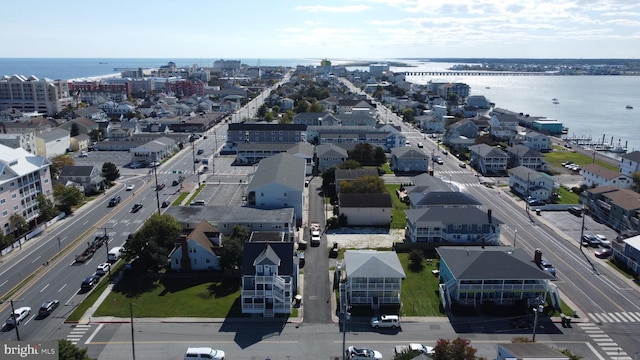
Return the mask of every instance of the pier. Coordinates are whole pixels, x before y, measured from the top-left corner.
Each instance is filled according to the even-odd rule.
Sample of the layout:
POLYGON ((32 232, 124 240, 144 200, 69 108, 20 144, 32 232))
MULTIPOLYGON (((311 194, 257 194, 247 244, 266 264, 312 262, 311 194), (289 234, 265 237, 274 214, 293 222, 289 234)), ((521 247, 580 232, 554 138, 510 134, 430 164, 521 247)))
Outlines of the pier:
POLYGON ((428 72, 404 72, 403 74, 406 76, 413 76, 417 77, 426 76, 549 76, 554 75, 557 73, 545 72, 519 72, 497 71, 430 71, 428 72))

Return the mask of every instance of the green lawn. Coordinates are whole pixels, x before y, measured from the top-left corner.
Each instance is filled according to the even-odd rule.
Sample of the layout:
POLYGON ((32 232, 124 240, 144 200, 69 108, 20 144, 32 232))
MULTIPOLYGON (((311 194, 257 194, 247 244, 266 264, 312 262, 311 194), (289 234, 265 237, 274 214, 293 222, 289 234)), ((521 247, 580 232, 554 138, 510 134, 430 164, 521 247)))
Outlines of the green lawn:
MULTIPOLYGON (((567 151, 555 151, 544 154, 544 160, 553 167, 562 168, 562 162, 571 161, 581 166, 589 164, 594 163, 594 159, 592 157, 575 152, 567 151)), ((620 170, 616 167, 608 164, 596 159, 595 164, 614 171, 618 172, 620 170)))
POLYGON ((560 197, 557 202, 559 204, 579 204, 579 195, 561 186, 558 190, 558 193, 560 197))
POLYGON ((422 267, 412 268, 408 257, 408 253, 398 253, 399 258, 405 272, 406 276, 402 283, 402 287, 401 300, 403 305, 401 309, 403 316, 447 316, 440 309, 440 302, 438 290, 439 278, 433 275, 432 270, 437 270, 439 267, 439 262, 434 252, 430 252, 422 262, 422 267), (430 256, 432 260, 425 259, 430 256))
POLYGON ((161 276, 157 279, 150 276, 135 276, 126 274, 95 312, 94 316, 130 317, 129 303, 133 303, 134 316, 138 318, 147 317, 207 317, 214 318, 237 317, 242 316, 240 305, 240 278, 214 280, 212 275, 198 275, 176 274, 161 276))
POLYGON ((402 203, 396 194, 396 190, 400 188, 400 185, 394 184, 387 184, 386 186, 392 200, 392 220, 389 228, 396 229, 404 229, 406 226, 406 216, 404 211, 408 209, 408 205, 402 203))

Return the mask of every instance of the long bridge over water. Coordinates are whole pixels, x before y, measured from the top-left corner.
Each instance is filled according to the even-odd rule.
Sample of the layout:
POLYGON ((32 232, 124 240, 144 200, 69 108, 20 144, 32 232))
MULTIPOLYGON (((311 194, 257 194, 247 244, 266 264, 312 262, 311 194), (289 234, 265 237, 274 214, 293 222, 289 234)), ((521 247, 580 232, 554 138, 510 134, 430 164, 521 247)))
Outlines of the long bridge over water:
POLYGON ((408 71, 410 72, 404 72, 405 76, 413 76, 417 77, 426 76, 546 76, 555 75, 555 73, 543 72, 518 72, 496 71, 430 71, 424 72, 418 71, 414 72, 408 71))

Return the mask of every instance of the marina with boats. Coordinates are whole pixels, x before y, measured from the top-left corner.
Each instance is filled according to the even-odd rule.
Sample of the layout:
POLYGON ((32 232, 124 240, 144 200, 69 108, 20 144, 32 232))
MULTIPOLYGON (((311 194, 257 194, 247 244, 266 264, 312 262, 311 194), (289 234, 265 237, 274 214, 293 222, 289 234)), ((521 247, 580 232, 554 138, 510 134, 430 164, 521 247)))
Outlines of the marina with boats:
POLYGON ((563 136, 562 139, 567 145, 575 145, 580 146, 584 148, 593 150, 598 151, 614 153, 619 154, 623 154, 627 152, 628 146, 628 142, 625 141, 624 146, 619 138, 615 145, 613 136, 610 141, 606 143, 606 134, 603 135, 601 140, 594 140, 591 136, 585 137, 587 136, 563 136))

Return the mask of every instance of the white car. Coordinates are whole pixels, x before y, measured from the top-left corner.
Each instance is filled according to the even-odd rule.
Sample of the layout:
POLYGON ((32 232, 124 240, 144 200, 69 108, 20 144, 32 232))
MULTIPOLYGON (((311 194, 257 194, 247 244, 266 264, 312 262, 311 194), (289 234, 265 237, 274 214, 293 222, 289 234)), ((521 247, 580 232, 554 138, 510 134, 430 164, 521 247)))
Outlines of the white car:
POLYGON ((223 360, 225 359, 225 355, 224 351, 216 349, 209 347, 189 347, 185 353, 184 360, 199 359, 204 359, 223 360))
POLYGON ((108 263, 102 263, 98 265, 96 271, 96 275, 101 276, 105 275, 110 269, 110 264, 108 263))
POLYGON ((17 325, 15 324, 20 324, 27 316, 31 314, 31 308, 29 307, 22 307, 15 309, 15 320, 13 315, 10 315, 8 319, 6 321, 6 325, 13 326, 17 325))
POLYGON ((600 234, 596 234, 595 236, 599 241, 599 245, 607 248, 611 247, 611 243, 605 236, 600 234))
POLYGON ((369 360, 373 359, 377 360, 382 359, 382 354, 379 352, 374 350, 363 348, 357 348, 351 345, 346 351, 346 358, 352 360, 369 360))
POLYGON ((394 329, 400 327, 399 317, 396 315, 379 315, 381 316, 371 318, 370 325, 376 329, 381 328, 390 328, 394 329))
POLYGON ((135 185, 133 184, 131 184, 126 187, 126 191, 132 191, 135 187, 135 185))

